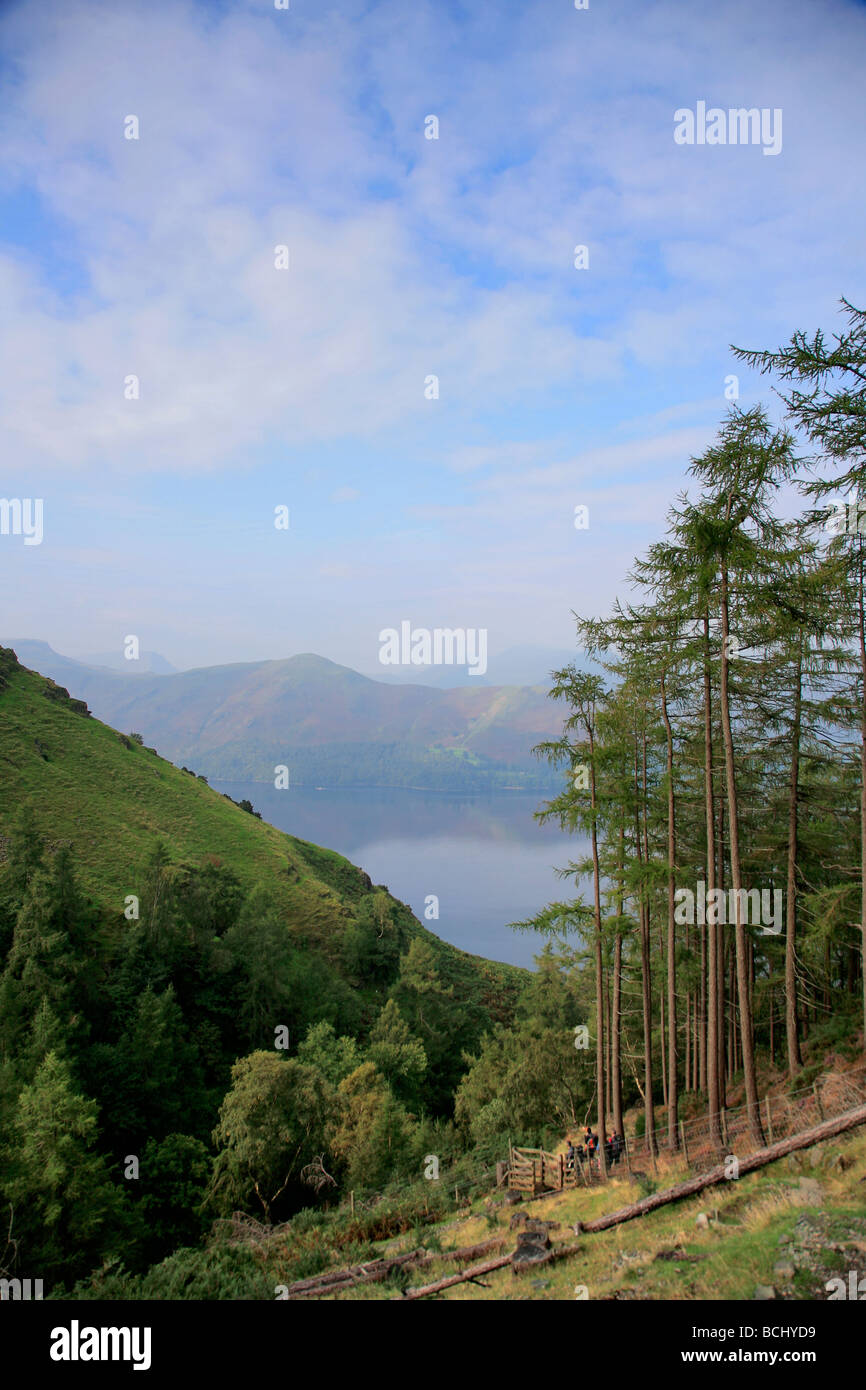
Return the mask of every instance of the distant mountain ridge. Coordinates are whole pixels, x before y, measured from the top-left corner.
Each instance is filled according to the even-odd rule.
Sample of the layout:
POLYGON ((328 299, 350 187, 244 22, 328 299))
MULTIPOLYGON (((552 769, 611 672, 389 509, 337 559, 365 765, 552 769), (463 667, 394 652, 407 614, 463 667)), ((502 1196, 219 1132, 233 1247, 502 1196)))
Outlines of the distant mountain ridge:
POLYGON ((559 784, 562 777, 532 756, 532 746, 561 732, 562 713, 539 686, 433 688, 429 686, 380 682, 310 652, 284 659, 201 668, 172 674, 140 674, 132 681, 124 672, 86 665, 57 653, 45 642, 9 639, 21 662, 69 688, 71 694, 85 701, 97 717, 122 732, 138 732, 165 757, 216 780, 273 782, 276 766, 288 766, 291 784, 410 786, 438 790, 546 789, 559 784))

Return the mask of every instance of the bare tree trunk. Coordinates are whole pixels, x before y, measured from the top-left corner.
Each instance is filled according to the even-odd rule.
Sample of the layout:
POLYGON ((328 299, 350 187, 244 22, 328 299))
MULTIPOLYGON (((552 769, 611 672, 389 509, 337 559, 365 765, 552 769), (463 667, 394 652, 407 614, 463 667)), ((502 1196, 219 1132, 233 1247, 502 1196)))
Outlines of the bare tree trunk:
POLYGON ((864 600, 864 553, 862 536, 858 535, 858 594, 859 640, 862 685, 860 770, 861 776, 860 799, 861 851, 861 949, 863 1000, 863 1042, 866 1046, 866 614, 864 600))
MULTIPOLYGON (((653 1086, 652 1009, 652 991, 650 945, 650 921, 645 889, 642 885, 640 892, 640 932, 642 1003, 644 1050, 644 1097, 645 1135, 651 1154, 657 1154, 654 1112, 653 1086)), ((635 835, 636 851, 639 863, 644 863, 640 820, 641 810, 638 776, 638 749, 635 741, 635 835)), ((646 778, 645 752, 644 754, 644 787, 646 778)))
POLYGON ((787 890, 786 913, 785 971, 786 1028, 788 1073, 792 1078, 802 1066, 798 1036, 796 955, 797 891, 796 873, 798 850, 798 794, 802 691, 802 634, 798 634, 798 646, 789 789, 789 822, 787 856, 787 890))
MULTIPOLYGON (((707 1004, 706 1071, 710 1132, 713 1144, 721 1149, 723 1141, 719 1115, 720 1109, 720 1088, 719 1084, 720 1062, 719 1038, 721 1034, 723 1015, 720 1011, 718 956, 719 948, 717 924, 705 926, 702 922, 701 927, 708 951, 706 991, 707 1004)), ((704 628, 704 759, 707 897, 716 884, 715 822, 713 792, 712 698, 709 641, 709 616, 705 608, 703 624, 704 628)))
POLYGON ((616 933, 614 943, 613 980, 613 999, 611 1029, 611 1067, 612 1107, 614 1129, 620 1136, 624 1135, 622 1105, 621 1057, 621 1014, 622 954, 622 928, 624 885, 625 825, 624 820, 620 823, 618 872, 619 872, 616 917, 616 933))
MULTIPOLYGON (((729 630, 727 562, 723 561, 721 568, 721 618, 722 640, 721 681, 721 706, 729 815, 729 837, 732 887, 735 893, 735 936, 741 1043, 745 1088, 750 1132, 756 1145, 764 1145, 764 1135, 760 1114, 754 1055, 752 1014, 747 965, 747 936, 742 916, 742 882, 739 851, 739 825, 733 742, 728 696, 729 666, 728 646, 729 630)), ((864 744, 864 767, 866 767, 866 744, 864 744)))
POLYGON ((730 1020, 730 1040, 728 1040, 728 1075, 733 1076, 739 1069, 737 1063, 737 964, 733 950, 728 952, 728 964, 731 968, 731 979, 728 988, 728 1020, 730 1020))
POLYGON ((669 1070, 668 1093, 668 1146, 674 1150, 679 1149, 678 1102, 676 975, 675 909, 676 835, 672 729, 668 711, 665 679, 663 674, 660 681, 661 708, 666 738, 667 778, 667 859, 667 896, 668 902, 667 927, 668 1066, 669 1070))
POLYGON ((606 1111, 609 1116, 612 1112, 611 1073, 611 1009, 610 986, 610 973, 609 962, 605 962, 606 967, 604 972, 605 984, 604 998, 605 1004, 605 1068, 606 1090, 606 1111))
POLYGON ((692 1089, 691 1080, 691 994, 687 991, 684 1030, 684 1090, 687 1092, 692 1089))
POLYGON ((655 1128, 653 1089, 652 989, 650 938, 651 929, 649 904, 643 903, 641 907, 641 941, 642 997, 644 1031, 645 1079, 645 1132, 652 1155, 658 1152, 655 1128))
MULTIPOLYGON (((663 983, 659 987, 661 1071, 662 1077, 662 1098, 665 1109, 669 1109, 668 1089, 667 1034, 665 1024, 665 988, 663 983)), ((662 927, 660 922, 659 927, 659 945, 660 967, 664 970, 665 962, 664 940, 662 927)))
POLYGON ((698 1005, 698 1070, 697 1089, 702 1094, 707 1094, 707 967, 707 933, 705 923, 700 923, 700 985, 698 1005))
POLYGON ((770 1057, 771 1067, 775 1065, 775 1044, 774 1021, 774 994, 772 985, 769 985, 769 1037, 770 1057))
MULTIPOLYGON (((717 980, 719 1025, 718 1036, 719 1062, 719 1089, 720 1109, 725 1110, 727 1103, 727 1080, 731 1070, 726 1065, 725 1032, 725 1020, 727 1015, 726 996, 725 941, 721 924, 717 921, 714 928, 717 942, 717 980)), ((719 795, 719 808, 718 857, 716 885, 723 893, 725 888, 725 832, 724 795, 719 795)))
POLYGON ((611 1026, 612 1080, 612 1108, 614 1128, 619 1135, 623 1135, 622 1089, 621 1074, 621 986, 622 964, 622 934, 617 932, 614 945, 614 965, 613 1010, 611 1026))
POLYGON ((600 888, 600 873, 596 816, 597 796, 594 748, 594 728, 589 726, 591 797, 592 819, 591 836, 593 871, 595 938, 594 942, 595 968, 597 1036, 596 1062, 597 1068, 597 1093, 599 1148, 599 1163, 602 1174, 607 1176, 606 1146, 605 1073, 605 1043, 604 1010, 605 987, 602 951, 602 930, 600 888))

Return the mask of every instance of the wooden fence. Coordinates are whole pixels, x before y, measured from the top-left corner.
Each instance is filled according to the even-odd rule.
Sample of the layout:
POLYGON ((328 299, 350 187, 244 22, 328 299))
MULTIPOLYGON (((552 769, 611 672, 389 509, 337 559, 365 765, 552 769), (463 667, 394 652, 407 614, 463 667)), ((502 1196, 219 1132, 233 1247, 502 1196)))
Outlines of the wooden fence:
MULTIPOLYGON (((866 1068, 858 1066, 845 1071, 827 1072, 814 1084, 764 1097, 759 1111, 766 1142, 770 1144, 794 1135, 866 1103, 866 1068)), ((743 1155, 754 1150, 747 1107, 741 1105, 721 1111, 719 1123, 721 1146, 713 1139, 709 1119, 705 1115, 680 1123, 677 1129, 678 1144, 673 1151, 667 1144, 667 1128, 662 1121, 656 1131, 656 1153, 652 1151, 644 1136, 630 1140, 631 1158, 649 1162, 656 1174, 662 1168, 681 1165, 683 1161, 696 1173, 714 1167, 721 1155, 743 1155)))

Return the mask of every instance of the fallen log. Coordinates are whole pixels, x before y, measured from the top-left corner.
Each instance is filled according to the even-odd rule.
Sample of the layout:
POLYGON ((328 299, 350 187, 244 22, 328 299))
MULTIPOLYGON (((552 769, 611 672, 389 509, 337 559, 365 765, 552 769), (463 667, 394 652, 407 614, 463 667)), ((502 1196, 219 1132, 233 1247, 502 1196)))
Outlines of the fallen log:
POLYGON ((464 1269, 460 1273, 443 1278, 427 1285, 412 1289, 408 1289, 398 1296, 401 1301, 409 1301, 424 1297, 442 1290, 450 1286, 475 1279, 479 1276, 509 1265, 511 1260, 511 1255, 510 1254, 464 1269))
POLYGON ((288 1295, 290 1300, 310 1299, 327 1297, 356 1286, 386 1280, 398 1267, 415 1268, 432 1263, 434 1256, 429 1254, 417 1258, 411 1262, 404 1262, 400 1267, 392 1264, 382 1267, 369 1268, 361 1274, 312 1289, 288 1295))
POLYGON ((476 1245, 438 1252, 429 1252, 420 1248, 401 1255, 370 1261, 362 1265, 326 1272, 288 1285, 287 1299, 325 1296, 362 1283, 382 1281, 396 1269, 406 1266, 417 1267, 441 1260, 469 1261, 502 1246, 505 1241, 505 1236, 497 1236, 476 1245))
POLYGON ((288 1299, 329 1293, 337 1289, 361 1282, 372 1282, 386 1277, 395 1269, 408 1264, 429 1263, 434 1257, 421 1248, 400 1255, 373 1260, 356 1266, 330 1271, 299 1281, 287 1286, 288 1299))
POLYGON ((454 1260, 458 1262, 463 1262, 475 1259, 480 1256, 501 1247, 505 1242, 505 1235, 493 1237, 476 1245, 438 1252, 435 1258, 454 1260))
MULTIPOLYGON (((726 1180, 729 1174, 728 1165, 723 1163, 703 1174, 589 1222, 576 1224, 576 1233, 597 1232, 643 1215, 658 1208, 691 1195, 726 1180)), ((799 1149, 806 1148, 866 1123, 866 1104, 834 1118, 738 1160, 738 1172, 740 1176, 760 1168, 799 1149)))
MULTIPOLYGON (((410 1301, 436 1293, 456 1284, 475 1280, 480 1275, 508 1266, 513 1260, 510 1254, 464 1270, 457 1274, 451 1275, 427 1285, 405 1291, 396 1297, 401 1301, 410 1301)), ((576 1243, 552 1248, 545 1252, 545 1260, 532 1262, 531 1268, 535 1269, 563 1258, 567 1258, 578 1253, 582 1248, 580 1244, 576 1243)), ((513 1267, 514 1273, 519 1272, 519 1267, 513 1267)))

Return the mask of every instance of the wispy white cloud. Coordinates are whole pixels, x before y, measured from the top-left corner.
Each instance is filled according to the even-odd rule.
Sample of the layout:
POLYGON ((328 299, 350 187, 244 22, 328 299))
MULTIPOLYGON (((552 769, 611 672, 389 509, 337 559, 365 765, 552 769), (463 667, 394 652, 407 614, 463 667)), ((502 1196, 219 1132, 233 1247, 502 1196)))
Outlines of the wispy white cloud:
MULTIPOLYGON (((23 558, 34 636, 54 621, 92 623, 138 611, 206 659, 216 640, 307 649, 354 640, 354 625, 381 622, 390 603, 406 599, 438 621, 477 603, 508 640, 561 641, 570 605, 604 609, 640 547, 656 535, 691 454, 703 448, 724 408, 730 342, 769 346, 799 327, 831 326, 838 294, 864 299, 860 150, 865 10, 847 0, 726 1, 710 8, 666 0, 644 7, 481 6, 453 12, 431 2, 346 0, 278 13, 250 0, 217 9, 183 0, 120 8, 106 0, 47 1, 6 11, 0 29, 8 76, 0 102, 7 140, 0 196, 18 217, 17 232, 0 233, 0 443, 5 461, 50 490, 54 477, 75 488, 113 535, 104 546, 77 538, 73 592, 55 600, 63 546, 23 558), (698 101, 783 108, 784 152, 772 160, 753 148, 680 148, 672 140, 674 110, 698 101), (203 478, 277 476, 272 501, 292 504, 291 546, 267 549, 227 495, 193 519, 178 517, 173 488, 203 478), (590 505, 590 531, 576 534, 571 521, 575 503, 590 505), (574 269, 575 244, 590 246, 590 270, 574 269), (309 573, 320 576, 317 597, 296 597, 309 573), (124 117, 139 117, 140 140, 123 139, 124 117), (439 116, 440 139, 424 140, 426 115, 439 116), (274 247, 289 246, 289 270, 275 269, 274 247), (124 399, 127 377, 139 378, 139 399, 124 399), (423 395, 430 375, 439 378, 439 400, 423 395), (242 551, 244 580, 226 581, 242 551), (128 517, 128 546, 113 539, 128 517), (174 612, 180 576, 185 609, 174 612)), ((81 649, 108 645, 96 632, 81 649)), ((743 373, 743 400, 757 388, 743 373)))
POLYGON ((85 0, 11 14, 4 34, 20 70, 9 105, 9 174, 32 184, 65 231, 83 277, 77 295, 53 291, 50 262, 16 251, 0 264, 8 320, 0 371, 4 383, 6 447, 43 463, 145 470, 206 469, 239 460, 274 438, 290 444, 423 428, 423 381, 437 374, 442 399, 462 413, 513 407, 574 380, 615 380, 625 365, 678 367, 718 347, 743 321, 725 287, 771 276, 770 314, 793 283, 827 275, 803 249, 803 199, 820 162, 826 215, 820 236, 825 256, 853 191, 844 175, 860 140, 854 53, 863 51, 863 22, 850 5, 831 3, 820 22, 810 6, 772 5, 759 24, 747 6, 729 3, 709 14, 664 4, 628 17, 603 11, 554 15, 546 6, 459 23, 436 6, 323 9, 315 23, 293 14, 283 27, 251 5, 216 15, 182 0, 136 11, 85 0), (784 157, 768 162, 754 149, 682 150, 671 139, 673 107, 699 96, 784 106, 787 124, 784 157), (574 272, 570 256, 577 241, 591 245, 591 273, 574 272), (440 140, 422 138, 428 108, 440 115, 440 140), (660 266, 641 270, 647 239, 658 240, 660 266), (290 246, 290 270, 274 269, 274 245, 290 246), (127 114, 140 120, 140 140, 122 138, 127 114), (124 379, 140 378, 140 400, 124 400, 124 379), (750 42, 743 46, 739 23, 748 13, 750 42))

